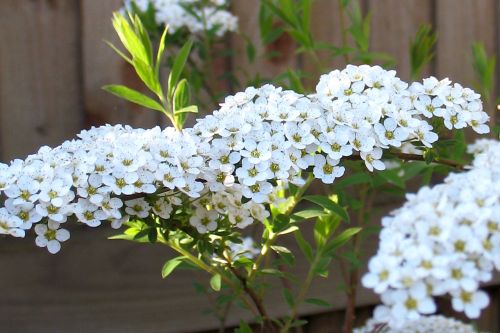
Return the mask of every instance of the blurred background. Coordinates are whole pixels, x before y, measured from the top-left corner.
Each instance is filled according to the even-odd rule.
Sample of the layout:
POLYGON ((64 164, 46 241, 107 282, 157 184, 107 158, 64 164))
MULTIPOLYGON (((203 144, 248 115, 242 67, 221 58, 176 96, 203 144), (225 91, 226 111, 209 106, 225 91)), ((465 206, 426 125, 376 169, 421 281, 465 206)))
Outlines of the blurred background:
MULTIPOLYGON (((138 84, 131 69, 102 40, 116 41, 111 24, 111 13, 121 7, 121 0, 0 0, 0 161, 7 162, 34 152, 42 145, 54 146, 75 136, 80 130, 95 125, 123 123, 138 127, 149 127, 163 124, 160 116, 113 97, 100 89, 104 84, 119 83, 134 87, 138 84)), ((63 245, 63 251, 55 257, 37 248, 31 238, 22 241, 0 238, 0 332, 198 332, 218 328, 217 317, 206 311, 211 305, 210 295, 196 293, 193 282, 206 280, 202 274, 188 271, 177 272, 166 281, 161 279, 160 268, 170 254, 163 247, 138 245, 105 240, 113 231, 102 229, 89 231, 82 228, 72 231, 72 241, 63 245)), ((500 0, 362 0, 362 8, 365 13, 372 11, 371 51, 388 53, 395 58, 398 75, 405 80, 410 78, 409 45, 420 25, 425 23, 431 25, 438 35, 434 58, 424 70, 424 76, 433 75, 474 87, 478 81, 473 71, 471 46, 476 42, 481 42, 489 55, 500 54, 500 0)), ((232 70, 236 76, 245 71, 274 77, 290 67, 314 72, 314 66, 296 53, 293 40, 284 36, 265 46, 256 44, 257 52, 278 51, 273 59, 259 58, 253 63, 248 63, 244 42, 236 36, 228 35, 223 45, 235 54, 228 60, 219 63, 220 71, 232 70)), ((313 288, 312 295, 327 295, 334 307, 330 312, 318 313, 318 307, 305 307, 302 312, 309 322, 301 331, 306 332, 335 332, 341 325, 344 298, 332 283, 319 281, 313 288)), ((315 38, 341 44, 342 35, 338 27, 339 15, 337 0, 316 0, 314 4, 313 27, 315 38)), ((240 29, 255 41, 259 40, 258 22, 259 0, 232 0, 232 12, 239 17, 240 29)), ((487 288, 492 300, 490 306, 478 322, 479 327, 490 332, 500 332, 500 288, 493 285, 487 288)), ((360 307, 359 322, 371 315, 371 305, 376 304, 377 298, 366 291, 361 291, 358 299, 360 307)), ((377 220, 395 205, 382 199, 373 220, 377 220)), ((285 308, 280 295, 276 295, 276 304, 269 305, 273 314, 284 313, 285 308)), ((226 324, 233 325, 246 318, 234 308, 226 324)), ((333 69, 346 66, 341 56, 334 59, 323 59, 333 69)), ((497 66, 493 95, 498 96, 500 77, 497 66)), ((494 97, 487 107, 493 119, 497 112, 494 97)), ((218 85, 227 87, 228 95, 234 87, 228 82, 219 79, 218 85)), ((444 300, 440 311, 450 314, 450 308, 444 300)), ((321 73, 313 73, 314 82, 321 73)))

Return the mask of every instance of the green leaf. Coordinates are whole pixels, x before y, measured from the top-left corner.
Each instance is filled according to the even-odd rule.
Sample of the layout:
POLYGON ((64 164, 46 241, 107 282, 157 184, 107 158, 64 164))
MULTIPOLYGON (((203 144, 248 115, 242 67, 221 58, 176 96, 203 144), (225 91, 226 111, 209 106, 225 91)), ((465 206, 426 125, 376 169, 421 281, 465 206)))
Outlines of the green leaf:
POLYGON ((189 87, 188 82, 186 79, 182 79, 177 85, 175 89, 173 101, 173 105, 174 113, 175 114, 180 110, 188 106, 190 101, 190 91, 189 87))
POLYGON ((289 69, 287 72, 288 79, 290 83, 290 88, 296 92, 301 94, 305 92, 305 88, 302 84, 300 77, 297 73, 297 71, 289 69))
POLYGON ((260 270, 260 273, 263 274, 275 276, 280 277, 284 277, 285 275, 285 273, 284 272, 277 269, 271 268, 267 268, 260 270))
POLYGON ((327 215, 329 216, 319 217, 316 221, 314 229, 314 238, 318 246, 319 247, 323 246, 326 241, 333 233, 337 228, 340 223, 340 219, 335 215, 327 215))
POLYGON ((155 70, 156 75, 158 78, 161 64, 161 60, 164 54, 164 53, 166 46, 166 38, 168 31, 168 26, 167 24, 164 30, 160 39, 159 46, 156 59, 155 70))
POLYGON ((246 53, 249 63, 253 63, 255 61, 256 55, 256 49, 254 43, 247 37, 246 39, 245 37, 246 49, 246 53))
POLYGON ((171 98, 173 97, 174 90, 176 87, 182 73, 184 69, 185 64, 188 58, 193 44, 193 40, 189 40, 189 41, 185 43, 178 53, 174 61, 169 78, 168 83, 168 97, 171 98))
POLYGON ((313 250, 311 246, 304 238, 299 230, 297 230, 294 234, 296 240, 298 245, 302 252, 309 262, 311 262, 313 258, 313 250))
POLYGON ((190 105, 190 106, 185 107, 179 110, 176 110, 175 114, 190 113, 198 113, 199 111, 198 106, 194 105, 190 105))
POLYGON ((286 288, 286 287, 282 289, 283 295, 283 297, 290 308, 293 308, 294 304, 294 298, 291 292, 288 288, 286 288))
POLYGON ((429 63, 430 63, 434 56, 434 52, 433 50, 437 40, 437 36, 435 32, 432 31, 432 27, 426 24, 422 24, 419 28, 416 34, 415 38, 410 41, 410 56, 411 78, 414 80, 418 79, 421 75, 422 69, 429 63))
POLYGON ((132 64, 137 74, 144 84, 154 93, 159 96, 162 94, 161 90, 161 86, 156 75, 152 67, 138 58, 134 58, 132 64))
POLYGON ((133 59, 138 59, 142 60, 145 64, 150 64, 150 57, 148 54, 147 47, 143 43, 140 36, 137 34, 130 24, 128 20, 119 13, 115 13, 113 19, 113 25, 116 32, 120 40, 127 50, 132 56, 133 59))
POLYGON ((334 213, 339 216, 342 220, 349 222, 350 218, 346 210, 341 206, 327 197, 318 195, 310 195, 312 196, 307 196, 303 197, 303 199, 314 203, 334 213))
POLYGON ((239 328, 236 329, 236 333, 253 333, 253 331, 247 323, 242 320, 240 322, 239 328))
POLYGON ((165 112, 164 108, 157 102, 149 97, 139 92, 122 85, 108 85, 103 87, 104 90, 126 100, 142 106, 151 109, 162 112, 165 112))
POLYGON ((333 251, 347 243, 352 237, 359 233, 362 229, 363 228, 356 227, 352 228, 349 228, 345 230, 326 245, 325 249, 325 253, 327 253, 331 255, 333 251))
POLYGON ((290 219, 294 222, 298 222, 310 219, 319 217, 324 216, 326 215, 324 211, 323 210, 313 209, 308 209, 310 210, 305 210, 297 212, 290 216, 290 219))
POLYGON ((167 261, 163 266, 161 271, 162 277, 163 278, 165 278, 171 274, 175 269, 178 266, 182 263, 185 257, 184 256, 181 256, 174 258, 167 261))
POLYGON ((210 284, 211 288, 215 291, 220 291, 221 287, 221 275, 219 274, 215 274, 210 280, 210 284))
POLYGON ((312 7, 313 0, 302 0, 302 29, 305 31, 310 31, 310 23, 312 7))
POLYGON ((147 64, 152 65, 152 46, 148 31, 145 28, 139 16, 137 14, 133 16, 132 21, 134 28, 135 31, 137 35, 141 41, 142 46, 143 45, 147 58, 146 60, 147 64))
POLYGON ((328 302, 322 299, 318 298, 309 298, 304 301, 306 303, 307 303, 319 306, 329 308, 333 306, 328 302))
POLYGON ((295 258, 293 254, 290 250, 285 247, 281 246, 275 246, 277 245, 271 246, 271 250, 272 249, 279 254, 285 263, 290 266, 294 266, 293 265, 295 261, 295 258))
POLYGON ((103 41, 113 50, 122 58, 128 62, 129 64, 133 65, 132 59, 129 57, 124 53, 116 47, 110 42, 106 40, 103 41))
POLYGON ((472 47, 473 65, 474 70, 478 81, 478 86, 479 90, 486 102, 490 102, 491 93, 493 92, 495 77, 495 72, 496 60, 495 55, 488 57, 485 47, 482 43, 474 43, 472 47))
POLYGON ((385 180, 390 183, 400 188, 404 189, 405 187, 405 183, 404 178, 399 175, 398 176, 399 169, 394 169, 392 170, 387 170, 379 171, 378 174, 379 175, 385 180))

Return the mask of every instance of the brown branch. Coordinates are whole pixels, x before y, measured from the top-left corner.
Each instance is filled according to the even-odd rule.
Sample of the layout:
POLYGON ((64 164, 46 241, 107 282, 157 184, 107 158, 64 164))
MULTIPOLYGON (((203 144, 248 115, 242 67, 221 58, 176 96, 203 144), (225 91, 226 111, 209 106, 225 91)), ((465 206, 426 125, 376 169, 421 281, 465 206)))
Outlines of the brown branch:
MULTIPOLYGON (((343 333, 351 333, 354 327, 354 323, 356 316, 356 296, 359 283, 360 271, 358 267, 354 267, 348 277, 347 300, 344 321, 343 333)), ((374 192, 369 190, 366 186, 363 186, 360 191, 360 202, 366 203, 358 210, 357 223, 357 227, 363 227, 365 224, 365 212, 371 209, 373 204, 374 192)), ((360 234, 356 234, 353 238, 354 253, 359 257, 361 249, 360 234)))
MULTIPOLYGON (((411 154, 391 151, 390 154, 402 160, 407 161, 426 161, 424 155, 415 154, 411 154)), ((460 170, 464 170, 464 165, 458 162, 452 160, 444 159, 436 159, 431 162, 447 166, 460 170)), ((352 155, 350 156, 342 157, 342 159, 351 160, 362 160, 361 155, 352 155)))
POLYGON ((227 263, 227 266, 234 275, 240 282, 245 292, 250 298, 254 304, 262 318, 263 324, 263 332, 272 333, 276 332, 275 326, 269 316, 263 304, 262 300, 248 284, 246 277, 241 274, 232 264, 231 260, 227 256, 223 256, 227 263))

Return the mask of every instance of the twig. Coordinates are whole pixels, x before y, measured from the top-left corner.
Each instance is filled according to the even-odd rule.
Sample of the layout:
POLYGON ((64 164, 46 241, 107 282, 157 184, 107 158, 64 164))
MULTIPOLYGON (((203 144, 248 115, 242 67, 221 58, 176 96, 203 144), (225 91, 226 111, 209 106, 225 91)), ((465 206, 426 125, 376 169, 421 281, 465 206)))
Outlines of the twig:
POLYGON ((230 258, 225 255, 223 256, 227 263, 227 266, 236 278, 240 281, 244 291, 250 298, 253 302, 259 313, 262 318, 263 324, 263 329, 267 332, 274 332, 275 328, 273 323, 268 315, 261 298, 257 295, 253 289, 249 286, 248 279, 244 276, 234 267, 230 258))

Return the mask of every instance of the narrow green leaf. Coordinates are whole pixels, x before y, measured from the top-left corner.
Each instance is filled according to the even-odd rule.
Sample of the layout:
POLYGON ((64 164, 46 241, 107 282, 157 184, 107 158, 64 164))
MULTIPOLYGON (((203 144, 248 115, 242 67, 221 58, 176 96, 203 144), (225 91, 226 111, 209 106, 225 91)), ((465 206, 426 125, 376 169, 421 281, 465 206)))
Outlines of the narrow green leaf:
POLYGON ((349 222, 350 218, 346 210, 341 206, 337 203, 331 200, 327 197, 318 195, 310 195, 312 196, 307 196, 303 197, 303 199, 314 203, 334 213, 339 216, 339 217, 345 221, 349 222))
POLYGON ((319 306, 329 308, 333 306, 328 302, 322 299, 318 298, 309 298, 304 301, 306 303, 307 303, 319 306))
POLYGON ((190 91, 187 79, 182 79, 177 85, 177 86, 174 93, 173 104, 174 114, 175 114, 180 110, 188 106, 190 101, 190 91))
POLYGON ((140 38, 131 26, 128 20, 119 13, 115 13, 113 19, 113 25, 116 32, 120 40, 127 50, 132 56, 133 59, 139 59, 146 63, 150 63, 150 58, 147 51, 145 46, 140 38))
POLYGON ((284 272, 281 271, 277 269, 271 268, 267 268, 260 270, 260 273, 263 274, 275 276, 279 277, 283 277, 285 276, 284 272))
POLYGON ((134 58, 132 64, 136 72, 139 77, 148 88, 157 95, 159 96, 162 94, 161 90, 161 86, 158 79, 158 76, 156 76, 153 68, 149 65, 138 58, 134 58))
POLYGON ((308 209, 310 210, 306 210, 300 211, 295 213, 290 217, 293 222, 298 222, 326 215, 324 211, 323 210, 313 209, 308 209))
POLYGON ((362 228, 356 227, 352 228, 349 228, 345 230, 325 246, 325 253, 329 253, 331 256, 333 251, 347 243, 351 238, 362 230, 362 228))
POLYGON ((198 106, 194 105, 192 105, 183 108, 179 110, 176 110, 175 114, 188 113, 198 113, 199 111, 198 106))
POLYGON ((178 53, 174 61, 169 78, 168 83, 168 97, 171 98, 173 97, 174 90, 176 87, 182 73, 184 69, 185 64, 188 58, 193 44, 193 40, 189 40, 189 41, 185 43, 178 53))
POLYGON ((171 274, 175 269, 178 266, 183 262, 184 256, 180 256, 175 258, 174 258, 167 261, 163 266, 161 271, 162 277, 163 278, 165 278, 171 274))
POLYGON ((122 85, 108 85, 103 87, 103 89, 117 96, 126 100, 142 106, 151 109, 162 112, 166 112, 163 108, 159 103, 147 96, 139 92, 122 85))
POLYGON ((283 298, 284 298, 286 302, 289 306, 291 309, 294 305, 294 298, 291 292, 288 288, 286 288, 286 287, 282 289, 283 294, 283 298))
POLYGON ((126 55, 120 50, 116 47, 110 42, 106 40, 103 41, 113 50, 122 58, 128 62, 129 64, 133 65, 132 59, 126 55))
POLYGON ((432 27, 426 24, 422 24, 419 28, 416 34, 415 38, 410 41, 410 57, 411 77, 414 81, 420 77, 423 68, 433 59, 434 55, 433 50, 437 40, 437 35, 432 31, 432 27))
POLYGON ((215 291, 220 291, 221 287, 221 275, 219 274, 215 274, 210 280, 210 284, 211 288, 215 291))
POLYGON ((161 60, 163 57, 165 51, 166 45, 166 38, 168 31, 169 26, 167 25, 164 30, 160 39, 159 46, 156 59, 155 70, 156 75, 158 78, 161 65, 161 60))
POLYGON ((298 229, 294 234, 295 238, 300 249, 307 259, 307 260, 311 262, 313 258, 313 250, 311 246, 303 237, 300 231, 298 229))

